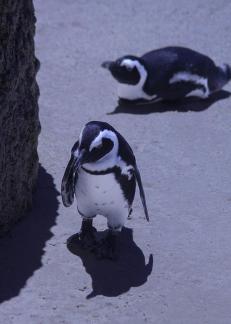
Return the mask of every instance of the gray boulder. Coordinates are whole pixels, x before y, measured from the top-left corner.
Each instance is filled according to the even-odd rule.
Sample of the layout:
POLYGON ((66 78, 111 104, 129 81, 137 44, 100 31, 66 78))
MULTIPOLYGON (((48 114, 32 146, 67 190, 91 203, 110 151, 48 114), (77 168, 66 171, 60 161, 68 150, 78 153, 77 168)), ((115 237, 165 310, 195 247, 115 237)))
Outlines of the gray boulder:
POLYGON ((38 156, 37 151, 38 137, 40 130, 40 126, 38 112, 38 103, 39 89, 35 79, 39 66, 39 62, 35 56, 34 50, 35 18, 32 0, 0 0, 0 235, 7 231, 19 218, 21 218, 32 204, 32 194, 36 181, 38 169, 38 156))

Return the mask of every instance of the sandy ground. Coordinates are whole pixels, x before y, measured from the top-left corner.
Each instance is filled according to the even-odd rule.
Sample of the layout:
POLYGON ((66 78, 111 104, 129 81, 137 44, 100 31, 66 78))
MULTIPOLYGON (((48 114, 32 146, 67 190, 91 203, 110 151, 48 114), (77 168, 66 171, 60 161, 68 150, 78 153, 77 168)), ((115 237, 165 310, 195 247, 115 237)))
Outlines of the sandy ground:
MULTIPOLYGON (((39 143, 39 151, 41 164, 39 182, 32 213, 12 231, 10 236, 1 241, 0 286, 0 323, 56 323, 110 323, 213 324, 226 324, 231 322, 231 247, 231 184, 230 171, 231 127, 231 102, 226 93, 208 102, 187 104, 159 105, 126 111, 117 107, 116 85, 108 73, 100 67, 101 62, 125 54, 141 54, 151 49, 174 44, 191 47, 211 56, 219 63, 230 62, 231 4, 228 0, 195 1, 123 0, 112 1, 58 0, 35 0, 37 23, 36 50, 41 63, 41 69, 38 76, 41 92, 40 103, 40 116, 42 127, 39 143), (81 221, 74 205, 68 209, 62 206, 59 193, 61 180, 69 155, 70 149, 84 124, 91 120, 104 120, 116 127, 130 143, 137 157, 146 193, 151 222, 146 223, 138 194, 135 199, 133 218, 128 221, 120 241, 121 256, 118 262, 96 261, 94 257, 79 253, 74 246, 66 245, 66 240, 79 230, 81 221)), ((103 218, 98 217, 95 222, 98 230, 105 230, 107 224, 103 218)), ((225 88, 231 91, 231 84, 225 88)))

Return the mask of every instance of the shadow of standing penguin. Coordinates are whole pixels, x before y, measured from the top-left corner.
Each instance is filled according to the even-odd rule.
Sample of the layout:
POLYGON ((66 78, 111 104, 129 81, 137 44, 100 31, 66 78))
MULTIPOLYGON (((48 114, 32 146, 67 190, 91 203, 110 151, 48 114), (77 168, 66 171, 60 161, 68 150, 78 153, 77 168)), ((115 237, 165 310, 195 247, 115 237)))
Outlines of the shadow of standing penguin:
MULTIPOLYGON (((120 258, 115 262, 108 260, 100 260, 96 259, 95 255, 80 249, 75 239, 75 235, 71 236, 67 241, 67 246, 70 252, 80 257, 87 272, 92 277, 92 292, 85 298, 89 299, 99 295, 110 297, 118 296, 128 291, 132 287, 138 287, 142 285, 146 282, 149 275, 151 274, 153 266, 153 257, 151 253, 148 262, 146 265, 144 255, 141 249, 137 246, 133 240, 133 233, 131 229, 125 227, 122 231, 118 244, 118 247, 120 251, 120 258)), ((101 232, 100 235, 106 234, 101 232)))

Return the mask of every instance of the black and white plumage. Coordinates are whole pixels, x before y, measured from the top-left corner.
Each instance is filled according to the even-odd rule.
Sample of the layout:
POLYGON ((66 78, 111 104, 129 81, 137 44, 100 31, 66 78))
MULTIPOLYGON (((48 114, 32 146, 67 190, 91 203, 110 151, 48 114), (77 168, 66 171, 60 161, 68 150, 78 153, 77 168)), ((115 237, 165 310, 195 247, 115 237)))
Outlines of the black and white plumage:
POLYGON ((149 219, 144 192, 139 171, 137 167, 135 157, 131 148, 124 138, 110 125, 106 123, 98 121, 93 121, 86 124, 80 134, 79 139, 75 144, 72 149, 71 157, 63 176, 61 189, 63 204, 67 207, 72 204, 75 196, 77 201, 77 207, 80 214, 83 218, 82 231, 82 240, 84 241, 86 235, 93 237, 92 226, 92 219, 98 214, 105 216, 108 224, 109 232, 106 251, 103 256, 107 256, 109 249, 114 250, 114 234, 120 231, 124 225, 126 219, 130 213, 135 194, 136 182, 138 183, 141 198, 147 220, 149 219))
POLYGON ((203 99, 207 98, 212 93, 221 89, 231 78, 231 69, 229 65, 217 66, 209 57, 190 49, 182 47, 165 47, 147 53, 140 57, 129 55, 124 56, 114 61, 103 62, 102 67, 109 69, 113 77, 119 82, 118 91, 119 98, 133 101, 142 99, 147 101, 170 100, 176 100, 191 96, 198 97, 203 99))

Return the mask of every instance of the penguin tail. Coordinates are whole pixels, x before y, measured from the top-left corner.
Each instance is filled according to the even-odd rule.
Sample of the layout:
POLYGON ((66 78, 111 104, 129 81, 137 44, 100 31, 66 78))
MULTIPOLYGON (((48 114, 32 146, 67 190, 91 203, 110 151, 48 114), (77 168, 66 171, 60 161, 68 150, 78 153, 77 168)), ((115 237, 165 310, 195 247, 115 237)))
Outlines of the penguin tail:
POLYGON ((224 74, 225 74, 227 82, 231 80, 231 66, 228 64, 224 64, 221 66, 221 70, 222 69, 224 74))
POLYGON ((145 267, 146 272, 145 270, 145 272, 147 277, 151 274, 153 267, 153 256, 154 255, 150 254, 148 263, 145 267))
POLYGON ((222 65, 217 67, 218 71, 218 73, 215 84, 216 84, 215 89, 218 90, 219 90, 228 83, 231 79, 231 66, 228 64, 224 64, 222 65))

